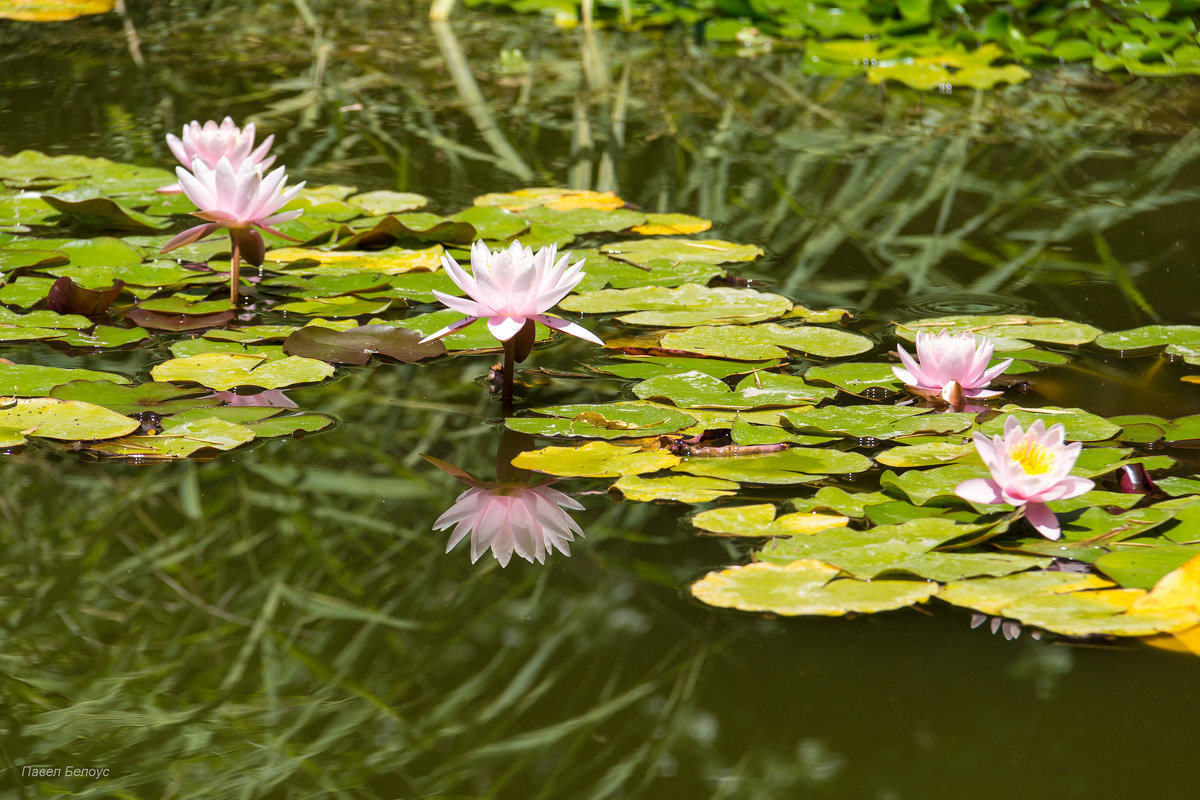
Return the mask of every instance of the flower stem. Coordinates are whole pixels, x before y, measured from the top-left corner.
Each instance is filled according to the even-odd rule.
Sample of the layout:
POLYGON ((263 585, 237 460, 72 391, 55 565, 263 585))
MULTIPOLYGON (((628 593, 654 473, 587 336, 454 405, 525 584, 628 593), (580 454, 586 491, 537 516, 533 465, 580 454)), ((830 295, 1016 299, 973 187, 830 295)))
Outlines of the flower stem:
POLYGON ((230 295, 230 302, 237 308, 239 301, 240 263, 240 248, 236 237, 232 237, 231 271, 230 276, 231 280, 230 295))
POLYGON ((511 411, 513 403, 513 387, 514 383, 516 341, 515 337, 504 341, 504 362, 503 371, 502 404, 505 416, 511 411))

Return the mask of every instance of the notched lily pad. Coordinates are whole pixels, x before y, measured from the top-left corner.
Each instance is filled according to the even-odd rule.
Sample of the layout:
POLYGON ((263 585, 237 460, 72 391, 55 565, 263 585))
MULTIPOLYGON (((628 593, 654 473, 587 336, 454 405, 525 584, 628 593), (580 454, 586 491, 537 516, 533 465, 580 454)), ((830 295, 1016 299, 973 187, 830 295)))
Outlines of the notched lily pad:
POLYGON ((678 263, 722 264, 753 261, 765 255, 763 249, 757 246, 714 239, 702 240, 667 238, 653 238, 649 239, 625 241, 602 246, 600 252, 613 258, 643 267, 656 260, 665 260, 678 263))
POLYGON ((151 375, 155 381, 166 382, 180 381, 198 383, 214 390, 225 390, 246 386, 273 389, 300 384, 318 382, 330 377, 335 371, 333 366, 315 359, 292 356, 276 360, 269 360, 260 355, 225 353, 201 354, 168 360, 152 368, 151 375))
POLYGON ((717 508, 702 512, 692 517, 691 521, 694 527, 712 534, 737 537, 768 537, 809 535, 825 529, 845 526, 849 521, 847 517, 809 512, 797 512, 776 516, 776 507, 771 504, 757 504, 755 505, 717 508))
POLYGON ((1091 325, 1054 318, 1011 314, 1007 315, 974 315, 933 318, 895 323, 896 335, 913 342, 918 332, 936 332, 944 329, 951 332, 970 332, 991 338, 997 351, 1018 351, 1033 348, 1035 342, 1077 346, 1093 341, 1101 332, 1091 325))
POLYGON ((554 406, 535 409, 539 413, 553 418, 523 417, 506 419, 506 426, 515 431, 544 436, 583 437, 607 439, 651 437, 682 430, 696 423, 693 417, 669 406, 647 403, 611 403, 607 404, 554 406))
POLYGON ((45 397, 0 401, 0 428, 21 431, 27 435, 67 441, 89 441, 119 437, 127 434, 140 427, 137 421, 103 407, 84 402, 61 400, 45 397))
POLYGON ((590 442, 577 447, 549 447, 538 450, 523 452, 512 460, 513 466, 565 477, 613 477, 651 473, 679 464, 680 459, 664 450, 643 450, 615 445, 605 442, 590 442))
POLYGON ((832 449, 794 447, 782 451, 760 455, 723 458, 691 458, 675 467, 675 471, 706 477, 718 478, 740 482, 783 485, 813 481, 831 474, 846 475, 864 471, 872 466, 871 460, 860 454, 832 449))
POLYGON ((625 475, 610 487, 610 494, 615 494, 620 499, 638 502, 668 501, 693 504, 705 503, 735 495, 739 488, 739 484, 730 481, 681 475, 658 478, 649 478, 638 475, 625 475))
POLYGON ((791 301, 779 295, 764 293, 749 289, 738 289, 722 287, 712 288, 689 283, 672 288, 650 286, 628 289, 613 289, 585 292, 567 297, 559 306, 569 311, 588 313, 607 313, 630 310, 638 312, 617 317, 623 322, 636 325, 685 327, 702 324, 759 322, 783 316, 793 308, 791 301))
POLYGON ((712 572, 691 586, 692 596, 711 606, 777 614, 788 616, 803 615, 840 616, 851 613, 872 613, 919 604, 937 593, 939 584, 913 580, 887 580, 861 581, 850 578, 836 579, 841 570, 816 560, 801 559, 788 564, 756 563, 712 572))
POLYGON ((654 377, 641 382, 634 387, 634 393, 641 399, 663 398, 682 408, 721 408, 734 410, 771 407, 792 407, 819 402, 835 395, 835 391, 822 387, 813 386, 800 377, 767 372, 757 372, 744 378, 732 389, 722 380, 701 372, 686 372, 654 377))
POLYGON ((839 329, 815 326, 801 326, 787 327, 773 323, 755 325, 736 325, 704 326, 669 332, 661 338, 661 344, 664 348, 724 358, 749 360, 756 359, 785 358, 787 354, 784 348, 824 358, 834 358, 856 355, 871 350, 875 344, 869 338, 839 329))
POLYGON ((1164 347, 1166 354, 1183 358, 1188 364, 1200 364, 1200 326, 1184 325, 1150 325, 1128 330, 1105 333, 1097 337, 1095 341, 1096 345, 1106 349, 1122 351, 1144 351, 1164 347))
MULTIPOLYGON (((57 396, 51 392, 54 388, 73 381, 96 381, 109 385, 130 383, 129 379, 119 374, 81 369, 75 369, 22 364, 0 364, 0 396, 31 397, 57 396)), ((87 398, 71 398, 84 399, 94 403, 98 401, 87 398)))
POLYGON ((421 334, 404 328, 382 325, 367 325, 339 331, 319 326, 306 326, 291 334, 283 343, 283 350, 290 355, 343 364, 365 365, 373 355, 380 355, 404 363, 410 363, 439 356, 446 352, 445 346, 439 341, 420 344, 421 334))

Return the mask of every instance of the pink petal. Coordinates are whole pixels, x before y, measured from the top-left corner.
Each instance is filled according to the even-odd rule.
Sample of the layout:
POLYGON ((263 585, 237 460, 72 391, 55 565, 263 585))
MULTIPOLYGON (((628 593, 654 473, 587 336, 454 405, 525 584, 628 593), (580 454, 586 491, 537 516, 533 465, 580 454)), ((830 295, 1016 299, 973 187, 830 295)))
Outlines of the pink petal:
POLYGON ((490 332, 497 340, 504 342, 510 339, 518 333, 524 325, 526 321, 526 317, 522 316, 494 316, 488 318, 487 324, 490 332))
POLYGON ((1025 508, 1025 517, 1041 535, 1049 539, 1056 540, 1061 537, 1061 530, 1056 516, 1044 503, 1026 503, 1025 508))
POLYGON ((542 314, 531 317, 537 321, 549 327, 579 338, 604 346, 604 342, 597 336, 579 324, 551 315, 542 314))
POLYGON ((179 247, 195 242, 212 233, 220 229, 220 226, 212 223, 205 224, 196 226, 180 233, 167 242, 160 251, 160 253, 166 253, 179 247))
POLYGON ((954 494, 970 502, 982 504, 997 504, 1006 502, 1001 495, 999 485, 992 479, 977 478, 964 481, 955 486, 954 494))
POLYGON ((480 318, 471 316, 461 319, 427 336, 418 343, 423 344, 443 337, 464 328, 478 320, 480 318))

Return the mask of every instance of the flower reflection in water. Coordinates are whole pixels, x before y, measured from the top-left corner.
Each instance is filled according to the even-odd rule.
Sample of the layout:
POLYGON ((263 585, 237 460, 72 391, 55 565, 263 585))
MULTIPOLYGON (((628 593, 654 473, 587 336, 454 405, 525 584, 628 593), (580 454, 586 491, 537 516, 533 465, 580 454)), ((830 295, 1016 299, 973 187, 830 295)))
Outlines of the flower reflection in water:
POLYGON ((585 508, 578 501, 549 484, 553 482, 528 483, 529 472, 512 467, 511 460, 531 442, 531 437, 505 430, 499 447, 496 462, 499 480, 487 482, 458 467, 428 455, 421 456, 428 462, 471 487, 459 495, 453 505, 434 522, 435 531, 453 527, 446 549, 447 553, 470 534, 472 562, 476 562, 489 548, 503 568, 515 554, 532 563, 544 564, 548 554, 556 549, 566 556, 570 555, 569 543, 577 536, 583 537, 582 529, 567 512, 585 508))
POLYGON ((569 543, 576 535, 583 536, 582 529, 563 509, 582 510, 583 506, 571 497, 547 485, 516 486, 500 484, 471 488, 459 495, 454 504, 435 521, 434 530, 443 530, 453 525, 454 529, 447 544, 447 553, 470 533, 472 562, 476 561, 489 548, 502 566, 506 566, 514 553, 530 562, 544 563, 548 553, 555 549, 569 557, 569 543))

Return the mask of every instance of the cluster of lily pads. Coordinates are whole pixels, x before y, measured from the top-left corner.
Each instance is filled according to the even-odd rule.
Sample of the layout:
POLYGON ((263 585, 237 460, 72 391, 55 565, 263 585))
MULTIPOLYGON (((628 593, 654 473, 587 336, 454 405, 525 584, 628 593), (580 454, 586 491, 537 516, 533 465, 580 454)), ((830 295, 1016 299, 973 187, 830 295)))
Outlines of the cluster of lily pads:
MULTIPOLYGON (((743 2, 731 3, 709 1, 665 4, 636 0, 621 4, 601 4, 595 12, 602 23, 639 28, 679 24, 698 27, 708 41, 734 46, 741 55, 752 56, 775 49, 803 47, 805 70, 813 75, 864 75, 874 83, 892 81, 923 90, 963 87, 989 89, 1000 83, 1018 84, 1031 76, 1026 66, 1054 65, 1066 62, 1086 62, 1099 71, 1151 76, 1200 74, 1200 39, 1197 34, 1196 0, 1129 0, 1119 3, 935 2, 931 0, 814 0, 802 3, 743 2)), ((583 0, 468 0, 473 3, 552 15, 559 25, 574 26, 581 15, 583 0)))
MULTIPOLYGON (((281 390, 334 378, 339 367, 381 360, 410 362, 497 349, 486 326, 455 327, 464 312, 434 307, 435 292, 452 299, 464 292, 440 267, 446 254, 467 263, 466 245, 481 241, 484 253, 513 245, 568 248, 585 269, 562 309, 608 317, 621 331, 605 339, 610 355, 587 370, 628 381, 629 399, 542 408, 504 421, 510 431, 552 440, 511 459, 512 467, 562 478, 610 478, 612 495, 629 501, 713 504, 690 518, 698 532, 752 541, 751 562, 712 572, 693 584, 693 595, 711 605, 782 614, 871 613, 937 599, 1061 634, 1165 635, 1194 648, 1200 614, 1195 591, 1200 484, 1170 447, 1200 439, 1200 417, 1100 416, 1078 408, 1024 407, 1013 389, 980 408, 914 403, 887 352, 894 345, 851 330, 848 309, 814 310, 745 284, 727 266, 761 258, 760 247, 695 236, 711 224, 693 216, 636 211, 614 194, 546 188, 480 196, 471 207, 446 215, 424 212, 422 196, 330 186, 303 188, 286 207, 304 213, 279 225, 298 245, 266 251, 262 267, 241 281, 243 309, 219 295, 229 279, 229 240, 190 242, 163 259, 159 253, 192 204, 159 191, 172 177, 164 171, 94 159, 27 152, 0 160, 1 338, 42 362, 31 342, 72 354, 154 349, 165 357, 137 375, 13 362, 0 368, 0 430, 7 448, 40 438, 100 457, 147 459, 210 457, 260 438, 320 431, 334 420, 297 409, 281 390), (971 435, 998 435, 1011 417, 1021 425, 1062 423, 1067 440, 1084 443, 1072 474, 1097 482, 1091 491, 1047 504, 1061 524, 1061 540, 1046 540, 1009 508, 967 502, 954 489, 989 475, 971 435)), ((1157 351, 1200 364, 1200 326, 1153 326, 1112 333, 1061 319, 1001 314, 895 322, 887 337, 911 343, 923 332, 970 332, 995 346, 993 365, 1012 359, 996 389, 1072 359, 1071 349, 1086 345, 1117 351, 1157 351)), ((547 542, 530 541, 520 555, 544 559, 547 542)), ((559 550, 577 528, 558 521, 559 550)))

